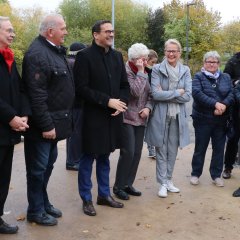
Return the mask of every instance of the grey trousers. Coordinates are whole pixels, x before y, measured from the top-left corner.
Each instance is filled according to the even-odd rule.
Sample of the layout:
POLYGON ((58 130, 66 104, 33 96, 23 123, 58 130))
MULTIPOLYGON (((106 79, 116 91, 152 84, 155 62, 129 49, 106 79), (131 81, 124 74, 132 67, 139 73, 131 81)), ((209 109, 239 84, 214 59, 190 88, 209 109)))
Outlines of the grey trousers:
POLYGON ((179 130, 178 119, 170 118, 167 117, 165 127, 165 131, 163 145, 162 147, 156 147, 156 172, 157 182, 161 184, 166 184, 168 179, 169 181, 172 177, 173 172, 179 145, 179 130))

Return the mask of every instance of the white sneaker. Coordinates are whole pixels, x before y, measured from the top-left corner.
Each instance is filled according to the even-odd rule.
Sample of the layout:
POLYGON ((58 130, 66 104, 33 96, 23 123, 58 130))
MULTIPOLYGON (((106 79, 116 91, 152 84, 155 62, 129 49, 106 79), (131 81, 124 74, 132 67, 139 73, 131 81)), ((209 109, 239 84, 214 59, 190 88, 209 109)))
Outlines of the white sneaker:
POLYGON ((158 195, 158 196, 164 198, 166 198, 168 196, 167 191, 167 186, 168 185, 164 184, 162 185, 161 186, 159 190, 158 195))
POLYGON ((191 176, 190 181, 191 184, 194 185, 198 185, 199 183, 199 178, 195 176, 191 176))
POLYGON ((170 192, 176 193, 180 192, 180 189, 174 186, 172 181, 168 180, 167 183, 167 190, 170 192))
POLYGON ((220 187, 224 187, 224 183, 222 179, 221 178, 217 178, 213 180, 213 182, 216 186, 220 187))

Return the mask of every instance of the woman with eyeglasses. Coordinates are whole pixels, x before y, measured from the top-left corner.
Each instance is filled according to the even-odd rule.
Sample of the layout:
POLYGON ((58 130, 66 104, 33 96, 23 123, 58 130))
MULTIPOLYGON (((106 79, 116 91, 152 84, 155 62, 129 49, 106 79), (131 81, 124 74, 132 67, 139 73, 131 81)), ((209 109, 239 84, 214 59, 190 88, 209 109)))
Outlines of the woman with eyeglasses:
POLYGON ((148 75, 145 68, 147 65, 149 50, 143 43, 134 43, 128 50, 128 60, 126 64, 126 69, 128 80, 130 87, 130 97, 128 103, 128 108, 123 115, 123 122, 124 122, 121 133, 122 141, 116 174, 116 178, 113 190, 114 194, 119 198, 123 200, 128 200, 130 195, 137 196, 141 196, 141 192, 135 189, 133 185, 137 172, 142 150, 146 122, 152 107, 150 93, 150 85, 148 75))
POLYGON ((210 166, 210 174, 214 184, 219 187, 223 187, 224 185, 221 175, 223 168, 223 163, 224 149, 226 137, 226 126, 229 113, 229 108, 234 101, 232 90, 231 79, 229 75, 221 72, 219 68, 220 62, 220 55, 215 51, 210 51, 205 54, 203 58, 203 66, 200 72, 196 73, 193 80, 192 93, 194 99, 192 112, 193 124, 195 131, 195 147, 192 162, 192 170, 190 182, 193 185, 199 185, 199 178, 202 174, 206 151, 211 138, 212 146, 212 154, 210 166))
POLYGON ((182 50, 180 43, 175 39, 170 39, 165 42, 165 58, 161 63, 154 66, 152 72, 151 85, 154 107, 148 123, 145 140, 149 144, 155 146, 156 150, 156 172, 157 180, 160 185, 158 196, 163 198, 168 196, 168 191, 176 193, 180 192, 179 188, 175 187, 172 181, 172 177, 178 149, 188 145, 190 141, 189 137, 188 122, 185 104, 190 101, 191 97, 192 81, 189 68, 181 63, 180 59, 182 50))

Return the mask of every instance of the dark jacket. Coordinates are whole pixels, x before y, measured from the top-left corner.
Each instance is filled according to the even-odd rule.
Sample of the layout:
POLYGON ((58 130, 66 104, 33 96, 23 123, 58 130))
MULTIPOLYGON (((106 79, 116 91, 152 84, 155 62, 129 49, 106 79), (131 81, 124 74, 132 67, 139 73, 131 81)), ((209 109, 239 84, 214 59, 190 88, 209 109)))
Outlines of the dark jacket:
POLYGON ((224 125, 228 117, 228 108, 233 104, 234 100, 232 89, 231 79, 229 75, 225 73, 221 73, 216 83, 215 79, 211 79, 201 72, 195 74, 192 84, 192 95, 194 100, 193 105, 192 118, 207 121, 222 122, 224 125), (215 106, 216 102, 224 103, 227 107, 226 112, 222 115, 214 115, 215 106))
POLYGON ((26 134, 27 137, 43 140, 42 136, 42 132, 50 131, 55 127, 57 138, 56 140, 60 140, 70 136, 72 129, 72 107, 74 99, 74 84, 71 70, 66 60, 66 49, 62 47, 59 48, 50 44, 44 37, 38 36, 30 46, 24 57, 23 64, 23 79, 27 88, 27 92, 29 96, 32 110, 32 116, 29 120, 30 127, 26 134))
POLYGON ((126 102, 128 101, 129 93, 129 87, 125 67, 121 53, 111 48, 106 54, 103 48, 97 45, 93 42, 92 46, 81 51, 77 55, 74 67, 74 75, 76 90, 76 97, 84 98, 83 119, 83 153, 104 154, 109 153, 120 147, 120 130, 123 119, 122 114, 114 117, 110 115, 116 111, 109 108, 108 103, 110 98, 116 98, 126 102))
POLYGON ((234 54, 229 60, 226 64, 224 71, 224 73, 228 73, 230 76, 232 80, 234 86, 237 80, 240 80, 240 52, 239 52, 235 54, 234 54))
POLYGON ((2 55, 0 53, 0 146, 13 145, 20 142, 20 133, 15 131, 10 128, 9 122, 16 116, 27 116, 31 113, 29 103, 23 89, 22 81, 19 75, 16 66, 15 61, 12 66, 11 73, 9 73, 7 65, 2 55))

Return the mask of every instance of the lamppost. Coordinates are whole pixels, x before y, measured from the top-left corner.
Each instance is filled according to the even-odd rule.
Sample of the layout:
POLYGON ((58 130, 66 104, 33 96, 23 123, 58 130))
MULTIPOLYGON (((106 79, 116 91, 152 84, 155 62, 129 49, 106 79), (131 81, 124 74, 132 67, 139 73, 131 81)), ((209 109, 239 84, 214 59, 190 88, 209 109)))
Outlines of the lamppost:
MULTIPOLYGON (((115 28, 115 0, 112 0, 112 24, 114 30, 115 28)), ((113 40, 112 48, 114 48, 114 37, 113 40)))
POLYGON ((187 11, 186 26, 186 50, 185 61, 186 65, 188 65, 188 61, 189 49, 189 40, 188 42, 189 38, 189 7, 192 5, 196 5, 196 3, 192 1, 193 2, 188 2, 186 6, 187 6, 187 11))

